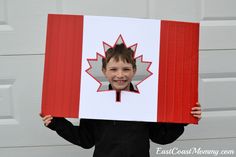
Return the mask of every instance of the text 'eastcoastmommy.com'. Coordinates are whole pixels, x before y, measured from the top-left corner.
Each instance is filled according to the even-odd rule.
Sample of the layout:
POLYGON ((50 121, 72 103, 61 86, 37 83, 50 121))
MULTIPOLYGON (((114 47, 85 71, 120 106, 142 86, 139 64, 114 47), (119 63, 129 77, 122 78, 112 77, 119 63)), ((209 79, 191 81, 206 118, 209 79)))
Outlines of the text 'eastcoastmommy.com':
POLYGON ((209 155, 207 156, 212 155, 212 156, 225 155, 234 155, 235 153, 235 151, 233 150, 220 150, 214 149, 216 150, 212 149, 202 149, 201 147, 197 148, 198 147, 194 147, 187 149, 181 149, 177 147, 176 147, 169 149, 164 149, 161 147, 157 147, 156 152, 157 155, 182 155, 180 156, 185 155, 209 155))

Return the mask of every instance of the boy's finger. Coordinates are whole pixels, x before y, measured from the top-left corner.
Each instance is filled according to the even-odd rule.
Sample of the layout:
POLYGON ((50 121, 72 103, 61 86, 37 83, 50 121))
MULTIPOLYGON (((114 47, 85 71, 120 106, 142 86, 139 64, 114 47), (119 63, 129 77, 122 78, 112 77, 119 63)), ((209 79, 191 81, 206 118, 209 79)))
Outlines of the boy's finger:
POLYGON ((50 119, 54 118, 50 115, 48 115, 42 118, 44 122, 45 121, 48 119, 50 119))
POLYGON ((199 102, 196 102, 197 107, 198 106, 201 106, 199 102))
POLYGON ((42 119, 44 120, 42 121, 48 121, 53 119, 53 117, 47 117, 42 119))
POLYGON ((201 111, 201 108, 199 107, 194 107, 193 106, 192 111, 197 110, 201 111))
POLYGON ((201 116, 199 115, 192 115, 195 117, 199 119, 201 119, 201 116))
POLYGON ((52 121, 48 121, 44 123, 46 125, 44 126, 48 126, 51 122, 52 121))
POLYGON ((201 111, 192 111, 191 114, 196 115, 201 115, 201 111))

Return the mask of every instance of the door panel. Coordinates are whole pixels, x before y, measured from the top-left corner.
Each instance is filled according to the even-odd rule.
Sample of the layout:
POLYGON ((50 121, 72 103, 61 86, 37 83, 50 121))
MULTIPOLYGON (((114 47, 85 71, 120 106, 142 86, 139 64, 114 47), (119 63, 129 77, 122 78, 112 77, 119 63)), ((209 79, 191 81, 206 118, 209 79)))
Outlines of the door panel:
MULTIPOLYGON (((218 0, 190 0, 174 1, 158 0, 124 1, 103 0, 95 1, 89 0, 85 1, 81 0, 24 0, 20 1, 0 0, 0 108, 0 128, 1 132, 0 137, 0 156, 16 157, 44 156, 46 157, 55 156, 62 157, 68 154, 71 156, 92 156, 93 149, 89 150, 85 150, 72 145, 61 138, 54 132, 44 127, 41 119, 38 115, 41 107, 41 102, 43 71, 46 36, 46 32, 47 14, 52 13, 77 14, 132 17, 145 18, 151 18, 198 22, 200 21, 201 25, 200 31, 199 100, 202 105, 203 111, 203 117, 198 126, 194 125, 187 126, 185 132, 179 140, 169 145, 163 146, 163 148, 178 147, 184 148, 195 147, 201 147, 204 149, 235 149, 236 126, 234 124, 236 120, 236 96, 235 98, 236 81, 236 10, 235 12, 236 0, 230 0, 226 1, 218 0), (220 148, 217 143, 221 143, 220 148)), ((151 144, 151 157, 157 156, 155 149, 161 145, 151 144)))

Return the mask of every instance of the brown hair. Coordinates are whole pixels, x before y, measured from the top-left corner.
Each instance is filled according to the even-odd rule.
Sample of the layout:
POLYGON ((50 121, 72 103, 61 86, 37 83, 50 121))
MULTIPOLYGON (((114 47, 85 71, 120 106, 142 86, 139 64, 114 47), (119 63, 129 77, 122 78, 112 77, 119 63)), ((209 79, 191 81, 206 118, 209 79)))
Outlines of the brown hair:
POLYGON ((126 62, 132 64, 134 70, 135 68, 136 70, 136 62, 134 58, 134 52, 131 48, 127 48, 122 42, 122 44, 118 44, 113 48, 109 48, 105 53, 106 57, 102 59, 102 68, 105 69, 106 69, 106 66, 108 62, 109 62, 111 58, 115 58, 113 59, 118 62, 120 59, 124 62, 126 62))

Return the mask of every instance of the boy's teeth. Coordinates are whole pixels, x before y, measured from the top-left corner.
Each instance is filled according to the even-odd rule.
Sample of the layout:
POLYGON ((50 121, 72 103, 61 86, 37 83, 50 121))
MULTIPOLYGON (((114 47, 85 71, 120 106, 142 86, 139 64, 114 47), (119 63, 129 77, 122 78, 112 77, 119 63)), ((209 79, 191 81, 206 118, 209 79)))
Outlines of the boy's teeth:
POLYGON ((123 83, 125 81, 123 80, 117 80, 118 83, 123 83))
POLYGON ((124 83, 126 81, 122 80, 117 81, 120 83, 124 83))

